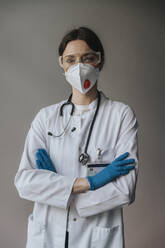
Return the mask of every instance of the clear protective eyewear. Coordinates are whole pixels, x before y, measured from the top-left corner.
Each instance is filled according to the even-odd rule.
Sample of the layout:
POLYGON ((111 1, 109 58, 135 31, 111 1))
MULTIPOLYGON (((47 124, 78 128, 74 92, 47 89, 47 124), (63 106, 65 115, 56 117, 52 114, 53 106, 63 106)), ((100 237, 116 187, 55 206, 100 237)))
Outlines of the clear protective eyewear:
POLYGON ((59 64, 61 67, 66 66, 70 66, 80 62, 86 64, 90 64, 95 66, 99 64, 101 61, 101 54, 98 50, 98 52, 89 52, 82 54, 84 55, 78 56, 76 55, 78 54, 70 54, 63 56, 59 56, 59 64), (80 58, 79 60, 77 59, 80 58))

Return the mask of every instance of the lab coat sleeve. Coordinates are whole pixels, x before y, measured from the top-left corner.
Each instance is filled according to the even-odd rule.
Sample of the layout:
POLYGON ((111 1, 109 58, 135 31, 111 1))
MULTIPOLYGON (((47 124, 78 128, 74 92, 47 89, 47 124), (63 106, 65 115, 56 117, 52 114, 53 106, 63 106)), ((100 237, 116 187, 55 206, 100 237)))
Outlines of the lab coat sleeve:
POLYGON ((135 169, 132 170, 126 175, 121 176, 110 182, 98 189, 93 191, 89 190, 84 193, 78 194, 76 197, 75 205, 78 213, 81 217, 85 217, 93 215, 109 210, 122 207, 123 205, 127 204, 129 205, 134 202, 135 198, 135 192, 139 167, 138 164, 139 157, 138 152, 138 123, 134 111, 130 106, 126 105, 125 109, 121 123, 120 133, 117 140, 115 149, 116 151, 114 159, 125 152, 129 152, 127 159, 131 158, 135 158, 135 169))
POLYGON ((72 197, 72 193, 71 195, 73 185, 76 177, 66 176, 60 175, 51 171, 43 169, 38 169, 36 165, 36 152, 38 148, 42 148, 47 149, 46 144, 46 124, 45 126, 46 121, 44 118, 44 109, 41 109, 37 114, 32 123, 25 140, 24 149, 21 159, 19 167, 14 179, 14 183, 18 191, 20 197, 32 201, 34 201, 53 206, 65 209, 67 209, 70 204, 72 197))

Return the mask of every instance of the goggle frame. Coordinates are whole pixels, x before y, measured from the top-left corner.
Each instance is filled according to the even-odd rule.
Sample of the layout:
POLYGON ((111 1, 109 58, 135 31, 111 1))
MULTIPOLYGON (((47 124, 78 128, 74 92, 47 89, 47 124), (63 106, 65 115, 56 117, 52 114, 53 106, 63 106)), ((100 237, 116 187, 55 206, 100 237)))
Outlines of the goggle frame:
MULTIPOLYGON (((95 52, 90 52, 93 53, 94 53, 98 55, 99 57, 98 63, 97 63, 98 65, 101 61, 101 52, 99 51, 95 52)), ((62 56, 59 56, 59 63, 60 67, 64 68, 63 67, 62 60, 62 56)), ((89 64, 90 64, 90 63, 89 62, 89 64)))

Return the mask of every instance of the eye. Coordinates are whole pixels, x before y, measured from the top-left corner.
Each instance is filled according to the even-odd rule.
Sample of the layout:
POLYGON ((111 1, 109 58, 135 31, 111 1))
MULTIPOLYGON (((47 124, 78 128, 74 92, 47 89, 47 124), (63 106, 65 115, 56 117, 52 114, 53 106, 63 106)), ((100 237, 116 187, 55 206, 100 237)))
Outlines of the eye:
POLYGON ((68 63, 72 63, 76 60, 72 59, 68 59, 64 62, 68 63))
POLYGON ((87 63, 94 63, 98 60, 97 59, 96 55, 86 55, 85 57, 84 55, 83 61, 87 63))
POLYGON ((94 58, 92 57, 89 57, 85 58, 85 61, 88 61, 93 62, 94 60, 94 58))

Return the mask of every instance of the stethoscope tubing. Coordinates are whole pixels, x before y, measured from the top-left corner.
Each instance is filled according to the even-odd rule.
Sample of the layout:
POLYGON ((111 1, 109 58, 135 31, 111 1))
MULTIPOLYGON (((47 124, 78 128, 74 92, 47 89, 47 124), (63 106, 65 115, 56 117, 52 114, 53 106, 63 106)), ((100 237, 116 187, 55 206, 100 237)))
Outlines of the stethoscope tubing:
MULTIPOLYGON (((88 147, 92 132, 93 128, 100 105, 101 97, 100 91, 97 90, 97 95, 98 93, 97 98, 98 96, 97 106, 92 122, 90 126, 90 127, 86 143, 84 152, 80 154, 79 158, 79 162, 83 164, 81 165, 86 165, 89 160, 89 158, 90 158, 88 153, 87 152, 88 147)), ((60 116, 63 116, 63 111, 65 106, 71 104, 72 106, 70 114, 70 118, 67 124, 62 133, 58 135, 54 135, 50 132, 48 132, 48 136, 49 135, 57 137, 60 137, 65 131, 70 121, 72 115, 73 115, 75 108, 75 106, 71 100, 72 98, 72 92, 67 101, 68 102, 63 103, 60 108, 60 116)))

